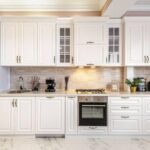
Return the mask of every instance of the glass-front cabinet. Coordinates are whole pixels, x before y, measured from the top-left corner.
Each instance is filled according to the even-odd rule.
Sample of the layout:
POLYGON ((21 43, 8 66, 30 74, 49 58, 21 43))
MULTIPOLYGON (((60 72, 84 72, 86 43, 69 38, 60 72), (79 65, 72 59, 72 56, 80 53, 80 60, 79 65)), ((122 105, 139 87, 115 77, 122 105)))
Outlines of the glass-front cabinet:
POLYGON ((121 66, 122 64, 122 54, 121 39, 121 21, 119 20, 115 20, 115 23, 114 21, 109 23, 108 26, 108 39, 107 37, 108 41, 105 55, 105 65, 121 66))
POLYGON ((73 54, 73 25, 71 24, 57 24, 57 64, 61 66, 69 66, 73 65, 74 61, 73 54))

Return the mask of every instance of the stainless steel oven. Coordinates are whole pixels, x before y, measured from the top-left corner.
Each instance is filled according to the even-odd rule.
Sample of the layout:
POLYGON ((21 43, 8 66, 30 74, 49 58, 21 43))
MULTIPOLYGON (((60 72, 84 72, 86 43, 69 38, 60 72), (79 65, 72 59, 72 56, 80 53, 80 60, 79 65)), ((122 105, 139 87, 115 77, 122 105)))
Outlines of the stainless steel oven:
POLYGON ((107 99, 109 99, 105 96, 80 96, 78 97, 79 103, 79 107, 78 111, 79 109, 78 115, 79 113, 79 126, 107 126, 107 99))

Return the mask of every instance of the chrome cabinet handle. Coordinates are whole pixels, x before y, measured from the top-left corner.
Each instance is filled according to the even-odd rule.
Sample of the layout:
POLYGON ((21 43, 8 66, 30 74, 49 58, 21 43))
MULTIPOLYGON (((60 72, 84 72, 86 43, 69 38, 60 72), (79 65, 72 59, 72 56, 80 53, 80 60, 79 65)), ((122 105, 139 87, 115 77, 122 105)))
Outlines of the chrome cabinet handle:
POLYGON ((95 64, 85 64, 88 66, 93 66, 95 64))
POLYGON ((149 56, 147 56, 147 63, 149 63, 149 56))
POLYGON ((16 61, 18 64, 18 56, 16 56, 16 61))
POLYGON ((129 99, 129 97, 127 96, 123 96, 120 98, 125 99, 129 99))
POLYGON ((15 107, 19 106, 18 105, 17 102, 17 98, 15 101, 15 107))
POLYGON ((19 63, 21 63, 21 56, 19 56, 19 63))
POLYGON ((54 58, 54 65, 56 61, 55 55, 54 58))
POLYGON ((130 116, 121 116, 121 118, 126 119, 130 118, 128 117, 130 116))
POLYGON ((74 64, 74 57, 72 57, 72 64, 74 64))
POLYGON ((88 41, 85 43, 89 44, 93 44, 95 42, 91 41, 88 41))
POLYGON ((107 62, 107 56, 106 58, 106 64, 107 62))
POLYGON ((56 98, 52 96, 48 96, 48 97, 45 98, 51 99, 56 98))
POLYGON ((12 107, 14 107, 14 98, 12 101, 12 107))
POLYGON ((121 109, 129 109, 129 106, 121 106, 121 109))
POLYGON ((74 96, 69 96, 67 97, 72 99, 73 98, 77 98, 74 96))
POLYGON ((95 126, 89 126, 90 129, 97 129, 97 127, 95 126))

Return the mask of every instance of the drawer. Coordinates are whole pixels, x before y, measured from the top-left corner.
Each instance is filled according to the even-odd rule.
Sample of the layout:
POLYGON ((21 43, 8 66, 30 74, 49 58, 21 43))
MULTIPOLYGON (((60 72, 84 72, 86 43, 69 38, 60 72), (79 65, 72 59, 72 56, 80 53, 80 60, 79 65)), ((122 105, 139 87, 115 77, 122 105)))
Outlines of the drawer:
POLYGON ((141 102, 143 100, 139 97, 109 97, 109 105, 135 105, 133 106, 137 105, 141 105, 141 102))
POLYGON ((141 107, 140 106, 126 105, 122 105, 120 106, 110 106, 110 115, 141 115, 141 107))
POLYGON ((143 116, 142 121, 143 134, 149 134, 150 136, 150 116, 143 116))
POLYGON ((102 125, 102 127, 96 126, 79 126, 78 129, 78 134, 83 135, 92 134, 90 135, 94 134, 92 135, 97 134, 101 134, 99 135, 103 134, 107 134, 108 130, 107 127, 103 127, 102 125))
POLYGON ((150 115, 150 98, 146 97, 148 98, 143 98, 143 115, 150 115))
POLYGON ((115 116, 111 117, 110 124, 110 133, 115 134, 141 134, 141 117, 137 116, 130 116, 126 115, 122 115, 120 116, 115 116))

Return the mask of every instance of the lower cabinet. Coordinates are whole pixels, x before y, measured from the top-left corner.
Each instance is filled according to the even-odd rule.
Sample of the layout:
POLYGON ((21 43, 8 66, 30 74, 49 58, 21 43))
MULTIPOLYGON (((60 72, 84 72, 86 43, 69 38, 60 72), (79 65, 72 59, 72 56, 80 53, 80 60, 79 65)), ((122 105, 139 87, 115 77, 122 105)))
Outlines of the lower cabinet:
POLYGON ((65 134, 65 97, 39 97, 37 98, 36 99, 36 134, 65 134))
POLYGON ((141 132, 141 116, 113 116, 111 117, 110 128, 110 133, 115 134, 140 134, 141 132))
POLYGON ((78 112, 77 114, 78 108, 77 109, 78 105, 78 102, 77 97, 73 97, 69 96, 71 97, 66 97, 66 134, 69 135, 73 135, 77 134, 78 120, 77 122, 78 115, 77 117, 78 112))
POLYGON ((150 136, 150 116, 143 116, 142 122, 143 132, 142 130, 143 134, 149 134, 150 136))
POLYGON ((29 97, 1 97, 0 100, 0 134, 34 134, 35 128, 35 107, 35 98, 29 97))

